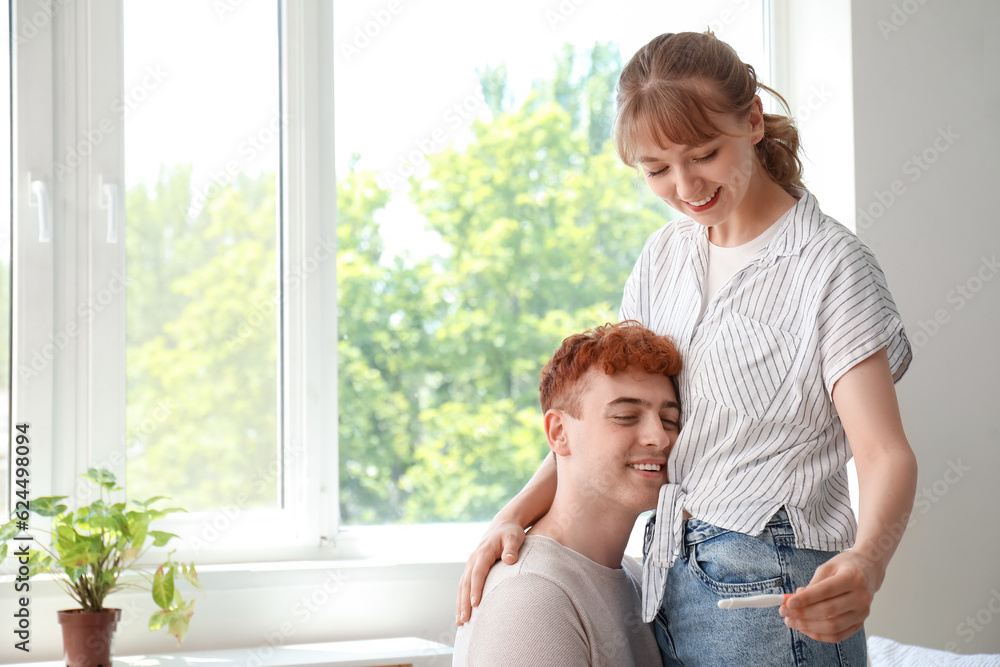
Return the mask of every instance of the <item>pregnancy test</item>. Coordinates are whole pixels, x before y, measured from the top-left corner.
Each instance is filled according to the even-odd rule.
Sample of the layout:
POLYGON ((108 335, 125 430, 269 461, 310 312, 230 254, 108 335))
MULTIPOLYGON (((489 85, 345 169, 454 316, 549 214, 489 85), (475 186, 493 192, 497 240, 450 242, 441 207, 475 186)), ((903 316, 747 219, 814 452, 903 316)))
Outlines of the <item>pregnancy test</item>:
POLYGON ((760 608, 779 606, 793 596, 793 594, 767 594, 762 595, 723 599, 718 601, 718 608, 723 609, 760 608))

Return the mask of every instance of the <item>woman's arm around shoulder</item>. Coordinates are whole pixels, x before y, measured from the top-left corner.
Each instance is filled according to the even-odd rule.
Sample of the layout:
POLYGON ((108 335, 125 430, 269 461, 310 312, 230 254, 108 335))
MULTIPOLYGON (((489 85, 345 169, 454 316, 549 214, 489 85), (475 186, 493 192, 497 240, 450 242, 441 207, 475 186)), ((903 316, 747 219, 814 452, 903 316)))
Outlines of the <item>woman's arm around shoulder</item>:
POLYGON ((470 618, 472 609, 478 605, 486 578, 492 565, 502 557, 506 564, 515 563, 527 529, 549 510, 555 495, 556 481, 555 463, 552 456, 547 456, 539 468, 520 493, 516 496, 495 516, 480 543, 468 560, 461 579, 456 604, 456 625, 462 625, 470 618))

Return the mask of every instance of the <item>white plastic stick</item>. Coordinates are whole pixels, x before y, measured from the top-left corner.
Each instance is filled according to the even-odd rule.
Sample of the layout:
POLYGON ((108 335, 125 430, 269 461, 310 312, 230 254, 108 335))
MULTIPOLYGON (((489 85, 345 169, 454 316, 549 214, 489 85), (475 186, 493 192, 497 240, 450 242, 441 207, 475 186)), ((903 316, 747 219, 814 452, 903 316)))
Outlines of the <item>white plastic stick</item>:
POLYGON ((723 599, 718 601, 718 608, 723 609, 762 608, 780 606, 794 594, 767 594, 762 595, 723 599))

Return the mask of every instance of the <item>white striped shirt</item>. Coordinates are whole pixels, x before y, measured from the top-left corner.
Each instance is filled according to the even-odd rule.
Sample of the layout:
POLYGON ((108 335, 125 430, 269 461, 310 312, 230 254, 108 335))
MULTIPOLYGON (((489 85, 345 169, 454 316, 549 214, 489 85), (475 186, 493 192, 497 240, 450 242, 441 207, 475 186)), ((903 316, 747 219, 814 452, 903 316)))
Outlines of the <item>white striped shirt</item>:
POLYGON ((668 483, 662 487, 644 566, 643 597, 645 621, 652 621, 660 605, 666 573, 680 551, 684 509, 703 521, 730 530, 757 536, 775 511, 785 506, 800 549, 839 550, 852 546, 857 529, 849 498, 846 464, 852 454, 831 398, 833 385, 847 370, 885 346, 895 381, 903 375, 911 359, 911 349, 882 271, 871 251, 852 232, 821 212, 813 195, 801 189, 795 193, 798 203, 776 224, 781 226, 772 241, 714 295, 699 321, 708 257, 707 229, 685 216, 665 226, 649 237, 625 287, 620 318, 637 320, 658 333, 670 336, 683 357, 684 368, 678 379, 683 426, 668 463, 668 483))

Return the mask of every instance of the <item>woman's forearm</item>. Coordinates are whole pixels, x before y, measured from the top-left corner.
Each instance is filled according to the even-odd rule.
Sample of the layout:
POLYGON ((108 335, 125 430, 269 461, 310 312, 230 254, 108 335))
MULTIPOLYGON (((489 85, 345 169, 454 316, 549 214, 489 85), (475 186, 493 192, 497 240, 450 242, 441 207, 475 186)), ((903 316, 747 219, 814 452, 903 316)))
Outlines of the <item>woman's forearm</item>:
POLYGON ((858 531, 854 549, 877 566, 881 576, 876 583, 880 587, 888 564, 896 550, 910 519, 916 489, 917 467, 916 458, 907 445, 873 456, 868 460, 857 460, 859 483, 859 514, 858 531))
POLYGON ((887 357, 884 348, 861 362, 842 377, 833 389, 833 399, 841 419, 856 462, 859 485, 859 511, 858 532, 853 550, 872 564, 876 570, 875 588, 880 587, 888 564, 898 545, 908 523, 914 500, 917 477, 916 458, 905 436, 887 357))
POLYGON ((525 486, 504 508, 499 511, 490 524, 493 525, 507 521, 512 521, 527 529, 548 512, 554 499, 556 490, 556 467, 553 454, 546 457, 535 473, 525 486))

